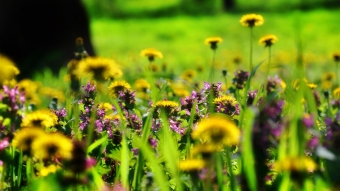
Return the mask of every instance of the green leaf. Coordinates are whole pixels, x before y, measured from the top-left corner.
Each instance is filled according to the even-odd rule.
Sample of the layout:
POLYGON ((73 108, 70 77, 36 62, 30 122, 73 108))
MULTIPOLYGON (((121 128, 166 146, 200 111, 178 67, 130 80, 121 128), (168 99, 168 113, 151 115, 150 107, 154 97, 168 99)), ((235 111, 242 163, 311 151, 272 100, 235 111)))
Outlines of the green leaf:
POLYGON ((104 136, 90 145, 88 146, 87 151, 88 154, 92 152, 93 150, 107 141, 108 137, 106 134, 105 136, 104 136))
POLYGON ((122 143, 121 161, 120 169, 121 179, 124 188, 128 188, 129 186, 129 162, 130 158, 129 155, 129 151, 127 143, 126 138, 127 137, 123 136, 122 143))

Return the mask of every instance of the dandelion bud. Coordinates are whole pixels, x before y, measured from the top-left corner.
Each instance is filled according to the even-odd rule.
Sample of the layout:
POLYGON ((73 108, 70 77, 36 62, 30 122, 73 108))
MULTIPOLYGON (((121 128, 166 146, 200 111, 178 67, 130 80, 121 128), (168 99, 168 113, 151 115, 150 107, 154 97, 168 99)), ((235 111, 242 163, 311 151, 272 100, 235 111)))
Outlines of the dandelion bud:
POLYGON ((224 69, 222 71, 223 76, 226 77, 227 75, 227 71, 228 70, 224 69))
POLYGON ((323 92, 326 99, 329 99, 329 92, 327 91, 325 91, 323 92))
POLYGON ((340 62, 340 53, 333 53, 333 57, 334 61, 338 62, 339 60, 340 62))

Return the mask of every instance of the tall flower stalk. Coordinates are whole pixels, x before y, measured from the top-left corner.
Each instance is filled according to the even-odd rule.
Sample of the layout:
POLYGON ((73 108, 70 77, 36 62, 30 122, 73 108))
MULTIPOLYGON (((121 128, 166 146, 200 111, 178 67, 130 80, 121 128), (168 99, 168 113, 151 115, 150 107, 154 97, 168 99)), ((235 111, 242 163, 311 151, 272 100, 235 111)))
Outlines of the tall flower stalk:
POLYGON ((278 39, 275 35, 269 34, 271 35, 266 35, 262 37, 259 41, 260 46, 261 45, 265 45, 263 46, 268 47, 268 62, 267 73, 267 77, 269 76, 271 61, 271 47, 278 39))
POLYGON ((340 57, 340 53, 333 53, 333 58, 335 62, 336 66, 336 81, 339 87, 340 84, 339 79, 339 73, 338 75, 339 71, 339 67, 340 57))
POLYGON ((209 74, 208 81, 208 82, 212 83, 214 74, 214 68, 215 58, 216 54, 217 44, 222 42, 223 41, 222 38, 218 37, 210 37, 205 40, 205 44, 210 45, 211 50, 212 48, 213 54, 212 61, 209 74))
POLYGON ((262 16, 261 15, 251 14, 247 14, 241 17, 240 23, 244 26, 246 26, 250 28, 250 61, 249 59, 250 64, 249 66, 251 72, 253 69, 253 62, 252 64, 253 57, 253 53, 252 55, 253 49, 252 41, 253 37, 253 27, 255 26, 259 26, 263 24, 264 22, 264 20, 262 16))

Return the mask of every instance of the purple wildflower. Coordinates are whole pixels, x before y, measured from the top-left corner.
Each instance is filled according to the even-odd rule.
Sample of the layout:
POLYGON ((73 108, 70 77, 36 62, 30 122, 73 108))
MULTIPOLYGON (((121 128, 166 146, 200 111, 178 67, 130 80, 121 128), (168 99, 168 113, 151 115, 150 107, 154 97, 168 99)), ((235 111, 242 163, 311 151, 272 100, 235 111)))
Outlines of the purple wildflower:
POLYGON ((313 116, 309 115, 310 114, 305 114, 302 119, 302 122, 305 127, 309 128, 313 127, 314 123, 314 121, 313 116))
POLYGON ((242 89, 244 88, 247 81, 249 77, 249 72, 244 71, 240 70, 237 70, 235 73, 235 77, 233 79, 233 83, 237 89, 242 89))
POLYGON ((4 139, 0 141, 0 151, 4 150, 5 148, 9 147, 10 143, 9 144, 9 139, 10 138, 6 137, 4 139))
POLYGON ((181 123, 182 122, 175 120, 177 119, 169 118, 170 128, 177 133, 181 135, 184 135, 185 131, 185 129, 180 127, 181 123))
POLYGON ((266 87, 267 93, 271 93, 277 90, 281 85, 283 81, 277 76, 279 75, 276 75, 273 77, 268 76, 268 81, 266 87))
POLYGON ((131 151, 132 151, 134 156, 138 156, 139 153, 139 149, 137 148, 132 148, 131 151))
POLYGON ((4 85, 3 87, 4 93, 5 94, 0 94, 1 95, 0 100, 4 103, 9 106, 9 112, 13 113, 14 114, 22 107, 25 102, 25 94, 24 92, 20 93, 17 85, 15 88, 11 89, 4 85))
POLYGON ((119 91, 118 94, 118 102, 122 108, 124 108, 126 110, 132 110, 135 106, 136 101, 135 96, 135 91, 126 90, 124 91, 119 91))
POLYGON ((313 150, 318 146, 319 142, 319 138, 314 136, 308 141, 307 146, 309 149, 313 150))
POLYGON ((248 94, 247 104, 248 106, 252 105, 258 92, 257 90, 253 91, 249 91, 248 94))
POLYGON ((150 145, 154 148, 158 147, 157 146, 157 139, 155 138, 149 137, 149 139, 148 140, 150 145))
POLYGON ((152 128, 151 126, 152 131, 156 132, 157 131, 160 129, 161 123, 160 125, 160 120, 158 119, 153 118, 152 121, 153 119, 152 128))
POLYGON ((131 114, 129 113, 127 117, 129 119, 128 122, 127 127, 128 127, 135 130, 141 130, 142 128, 142 120, 138 117, 139 116, 135 114, 131 114))

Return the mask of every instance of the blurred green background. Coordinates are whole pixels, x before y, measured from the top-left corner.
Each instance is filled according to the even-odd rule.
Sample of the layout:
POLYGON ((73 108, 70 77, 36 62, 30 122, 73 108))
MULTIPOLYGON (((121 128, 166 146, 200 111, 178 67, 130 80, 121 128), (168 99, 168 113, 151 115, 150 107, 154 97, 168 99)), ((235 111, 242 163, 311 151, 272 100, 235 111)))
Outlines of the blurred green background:
POLYGON ((265 21, 263 25, 254 28, 254 37, 253 41, 254 51, 254 63, 258 63, 267 58, 268 54, 267 50, 256 42, 265 34, 275 34, 279 40, 274 46, 272 52, 274 65, 294 65, 299 51, 303 51, 303 63, 311 69, 309 73, 310 78, 314 78, 316 67, 326 71, 333 69, 331 54, 340 50, 340 27, 338 19, 340 15, 339 7, 340 1, 334 0, 271 0, 267 1, 255 0, 238 0, 234 1, 214 0, 165 0, 161 1, 151 0, 83 0, 91 18, 91 26, 93 43, 98 55, 113 58, 120 64, 127 67, 138 66, 148 60, 139 56, 140 50, 151 47, 159 50, 164 54, 164 59, 157 61, 168 66, 172 71, 180 72, 186 69, 193 69, 210 64, 212 53, 204 41, 207 37, 220 36, 224 40, 218 47, 216 61, 216 68, 226 68, 229 72, 249 65, 249 43, 250 37, 248 28, 241 26, 239 21, 242 15, 249 13, 261 14, 265 21), (235 59, 241 59, 241 63, 237 65, 233 64, 235 59))

